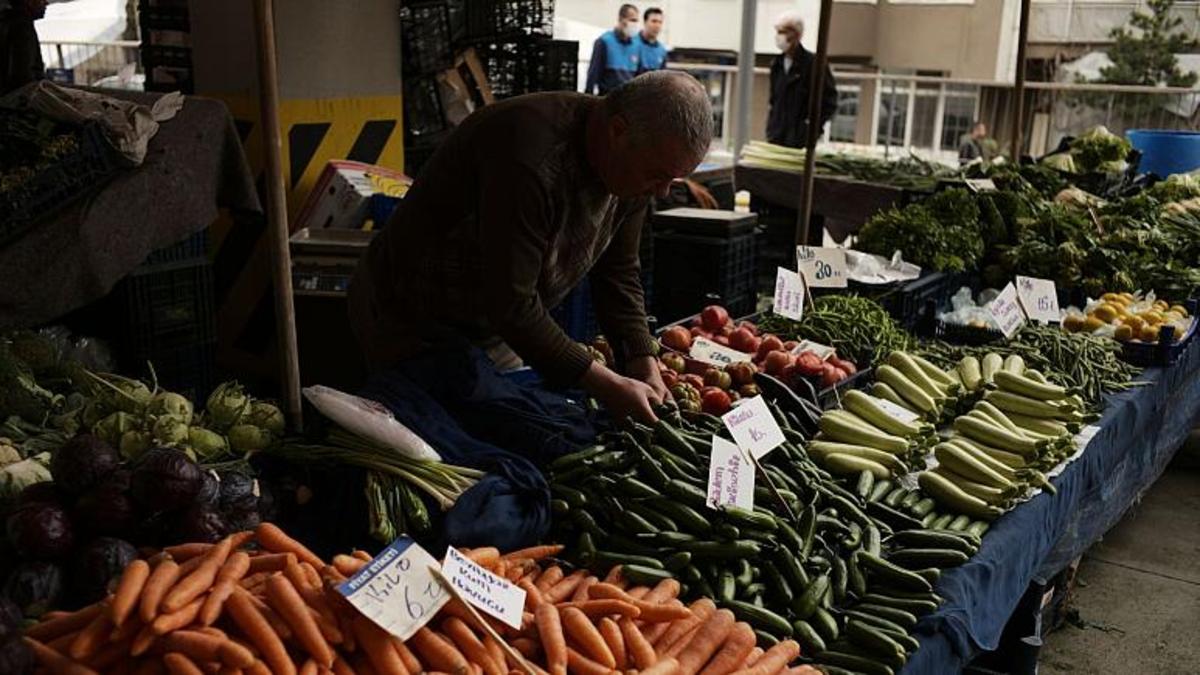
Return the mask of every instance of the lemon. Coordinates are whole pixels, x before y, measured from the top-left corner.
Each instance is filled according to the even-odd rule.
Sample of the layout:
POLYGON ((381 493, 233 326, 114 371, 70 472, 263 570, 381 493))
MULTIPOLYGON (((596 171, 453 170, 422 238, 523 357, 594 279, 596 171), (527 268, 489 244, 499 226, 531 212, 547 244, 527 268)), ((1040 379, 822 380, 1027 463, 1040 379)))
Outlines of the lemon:
POLYGON ((1156 325, 1163 323, 1163 316, 1157 311, 1149 311, 1143 312, 1140 316, 1147 324, 1156 325))
POLYGON ((1126 303, 1131 303, 1135 301, 1135 298, 1133 294, 1128 292, 1124 292, 1119 294, 1121 298, 1125 300, 1126 303))
POLYGON ((1112 304, 1104 303, 1095 308, 1092 313, 1091 316, 1105 323, 1110 323, 1116 319, 1118 315, 1118 311, 1112 304))
POLYGON ((1069 332, 1077 332, 1083 328, 1084 324, 1084 318, 1076 314, 1072 314, 1064 318, 1062 322, 1062 327, 1069 332))
POLYGON ((1183 306, 1179 305, 1174 305, 1169 308, 1169 312, 1177 313, 1184 317, 1188 317, 1188 311, 1183 306))
POLYGON ((1107 302, 1111 302, 1120 301, 1123 299, 1121 295, 1116 293, 1111 292, 1107 292, 1101 296, 1100 300, 1107 302))
POLYGON ((1116 328, 1114 334, 1114 338, 1122 342, 1128 341, 1132 339, 1134 335, 1134 331, 1131 326, 1123 324, 1116 328))
POLYGON ((1090 316, 1084 321, 1083 330, 1089 333, 1092 333, 1106 325, 1106 322, 1095 316, 1090 316))
POLYGON ((1139 339, 1145 342, 1157 342, 1159 333, 1159 325, 1147 325, 1139 332, 1139 339))
POLYGON ((1132 315, 1123 317, 1122 324, 1129 326, 1135 334, 1139 333, 1146 324, 1144 320, 1140 317, 1132 315))

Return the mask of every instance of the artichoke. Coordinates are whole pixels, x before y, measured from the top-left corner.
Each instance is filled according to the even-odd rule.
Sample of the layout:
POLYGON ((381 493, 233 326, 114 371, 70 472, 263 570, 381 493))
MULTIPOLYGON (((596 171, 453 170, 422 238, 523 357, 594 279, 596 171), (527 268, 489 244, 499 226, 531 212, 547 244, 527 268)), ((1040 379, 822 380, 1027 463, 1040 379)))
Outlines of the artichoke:
POLYGON ((225 430, 238 423, 244 415, 249 412, 251 405, 251 400, 238 382, 226 382, 217 386, 206 401, 206 411, 211 424, 218 429, 225 430))
POLYGON ((168 416, 179 420, 185 426, 192 422, 193 412, 193 405, 185 396, 172 392, 164 391, 154 395, 147 408, 147 412, 158 417, 168 416))
POLYGON ((188 424, 173 416, 168 415, 157 418, 152 428, 152 435, 157 444, 169 446, 185 442, 189 440, 189 429, 188 424))
POLYGON ((194 426, 187 429, 187 442, 194 454, 203 461, 211 461, 219 458, 229 450, 229 445, 225 437, 217 433, 202 427, 194 426))
POLYGON ((243 421, 269 431, 275 436, 282 436, 285 429, 285 420, 282 412, 276 405, 263 401, 252 401, 247 418, 243 421))
POLYGON ((149 434, 136 430, 130 430, 125 432, 120 436, 119 445, 119 449, 122 456, 128 460, 135 460, 141 457, 151 446, 151 438, 149 434))
POLYGON ((253 453, 267 448, 274 442, 274 438, 270 431, 250 424, 236 424, 229 428, 228 435, 230 445, 235 452, 242 453, 253 453))

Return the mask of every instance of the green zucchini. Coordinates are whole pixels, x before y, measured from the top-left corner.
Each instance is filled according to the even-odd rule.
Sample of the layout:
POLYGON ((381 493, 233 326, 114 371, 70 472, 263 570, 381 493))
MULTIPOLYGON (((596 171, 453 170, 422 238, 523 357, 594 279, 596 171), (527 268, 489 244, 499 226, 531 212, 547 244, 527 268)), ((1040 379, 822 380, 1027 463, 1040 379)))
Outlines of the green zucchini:
POLYGON ((959 377, 966 389, 971 392, 975 392, 982 386, 983 382, 979 360, 973 356, 965 356, 959 362, 957 366, 959 377))
POLYGON ((990 402, 999 409, 1007 413, 1016 413, 1030 417, 1046 419, 1072 419, 1073 406, 1062 402, 1052 402, 1036 399, 1007 391, 989 391, 984 395, 984 399, 990 402))
POLYGON ((887 479, 892 477, 892 471, 885 466, 877 462, 854 455, 838 453, 831 453, 824 457, 823 464, 826 469, 835 475, 842 476, 856 475, 864 471, 870 472, 874 477, 881 479, 887 479))
POLYGON ((962 385, 961 380, 956 380, 953 373, 948 372, 940 368, 935 364, 916 354, 907 355, 917 364, 925 375, 936 383, 940 385, 942 389, 949 389, 950 393, 955 393, 955 385, 962 385))
POLYGON ((1002 371, 1007 373, 1020 375, 1025 371, 1025 360, 1019 355, 1013 354, 1004 359, 1002 371))
POLYGON ((833 441, 855 445, 860 445, 899 454, 906 452, 909 445, 906 439, 883 431, 854 414, 844 410, 830 410, 821 416, 818 425, 820 431, 833 441))
MULTIPOLYGON (((900 351, 893 351, 887 358, 887 365, 895 368, 910 381, 919 387, 931 398, 938 398, 946 395, 948 387, 939 384, 929 377, 909 355, 900 351)), ((901 395, 905 395, 904 391, 900 391, 901 395)))
POLYGON ((874 475, 869 470, 865 470, 860 473, 856 483, 856 493, 861 497, 865 499, 869 496, 875 480, 874 475))
POLYGON ((983 357, 981 364, 981 375, 984 383, 990 385, 994 383, 994 374, 1002 368, 1004 363, 1003 357, 995 353, 989 353, 983 357))
POLYGON ((906 406, 915 407, 919 412, 927 414, 935 413, 938 408, 937 402, 930 394, 908 378, 899 370, 892 366, 885 364, 876 368, 876 378, 894 389, 901 398, 906 402, 906 406))
POLYGON ((940 465, 946 466, 952 471, 973 481, 1001 489, 1012 489, 1016 486, 1008 480, 1000 473, 977 458, 969 451, 957 445, 949 443, 940 443, 934 447, 934 453, 940 465))
POLYGON ((908 492, 904 487, 897 487, 889 493, 881 502, 891 508, 896 508, 900 502, 908 492))
POLYGON ((892 481, 885 480, 881 481, 876 481, 871 493, 866 500, 873 502, 878 501, 888 494, 893 486, 891 482, 892 481))
MULTIPOLYGON (((917 518, 923 518, 931 513, 936 504, 935 500, 925 497, 923 497, 909 508, 910 512, 917 518)), ((921 494, 918 492, 914 492, 914 494, 921 494)))
POLYGON ((994 424, 975 418, 967 416, 960 416, 954 420, 953 427, 956 431, 979 442, 1028 456, 1036 454, 1049 444, 1045 441, 1036 441, 1013 433, 994 424))
MULTIPOLYGON (((907 403, 891 386, 882 382, 875 382, 870 391, 871 395, 881 399, 887 400, 892 403, 905 409, 911 410, 911 404, 907 403)), ((918 411, 911 411, 915 413, 918 411)))
POLYGON ((947 529, 957 531, 963 531, 970 523, 970 518, 966 515, 959 515, 947 525, 947 529))
POLYGON ((899 420, 888 413, 879 405, 873 397, 858 390, 852 390, 843 395, 842 402, 844 407, 868 423, 887 433, 906 438, 910 438, 921 433, 922 429, 915 424, 899 420))

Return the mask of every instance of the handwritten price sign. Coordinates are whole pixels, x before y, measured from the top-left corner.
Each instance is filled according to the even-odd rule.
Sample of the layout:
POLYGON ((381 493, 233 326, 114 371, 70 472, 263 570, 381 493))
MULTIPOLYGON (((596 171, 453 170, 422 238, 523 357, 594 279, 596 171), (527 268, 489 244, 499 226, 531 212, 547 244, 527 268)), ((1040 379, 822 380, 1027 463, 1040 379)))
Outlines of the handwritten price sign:
POLYGON ((808 284, 810 288, 846 288, 848 275, 846 256, 844 249, 833 247, 813 247, 801 245, 797 247, 797 260, 798 270, 808 284))
POLYGON ((803 314, 804 282, 800 275, 780 266, 777 270, 777 276, 773 307, 775 313, 793 320, 800 320, 803 314))
POLYGON ((722 506, 731 505, 746 509, 753 509, 755 473, 755 467, 738 446, 714 434, 712 441, 707 503, 710 508, 719 510, 722 506))
POLYGON ((755 459, 759 459, 787 440, 777 422, 773 417, 764 399, 760 396, 745 400, 735 408, 723 416, 722 420, 739 447, 749 452, 755 459))
POLYGON ((1016 276, 1016 283, 1017 292, 1020 303, 1030 321, 1057 322, 1061 320, 1055 283, 1050 280, 1021 276, 1016 276))
POLYGON ((1019 302, 1016 288, 1011 281, 999 295, 988 305, 988 309, 1006 338, 1011 338, 1025 322, 1025 315, 1019 302))
POLYGON ((429 621, 449 601, 450 596, 429 571, 430 566, 438 566, 438 561, 406 535, 393 542, 359 572, 338 587, 338 591, 355 607, 376 624, 402 640, 406 640, 429 621))
POLYGON ((476 564, 453 547, 448 547, 443 572, 450 583, 466 601, 494 617, 503 621, 514 628, 520 628, 526 591, 476 564))
POLYGON ((719 367, 740 362, 752 362, 753 355, 722 346, 705 338, 697 337, 693 342, 689 352, 689 357, 700 362, 719 367))

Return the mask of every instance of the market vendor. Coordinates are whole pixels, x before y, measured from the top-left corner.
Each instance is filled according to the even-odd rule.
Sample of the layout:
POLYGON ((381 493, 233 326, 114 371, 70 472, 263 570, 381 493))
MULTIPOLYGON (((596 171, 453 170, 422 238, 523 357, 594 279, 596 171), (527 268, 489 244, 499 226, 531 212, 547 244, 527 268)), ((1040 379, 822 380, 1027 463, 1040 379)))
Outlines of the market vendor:
POLYGON ((526 362, 552 384, 582 387, 618 418, 654 419, 653 407, 669 395, 654 360, 639 278, 639 241, 649 198, 665 195, 673 181, 689 174, 706 155, 712 136, 711 108, 704 88, 690 75, 660 70, 639 76, 603 98, 568 92, 541 93, 518 97, 483 108, 464 121, 430 158, 399 208, 360 262, 349 292, 353 327, 372 369, 385 369, 443 343, 465 338, 485 350, 498 369, 526 362), (624 376, 593 360, 586 349, 569 338, 548 313, 587 275, 599 324, 623 364, 624 376))

